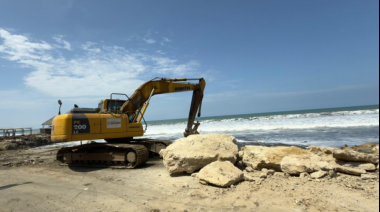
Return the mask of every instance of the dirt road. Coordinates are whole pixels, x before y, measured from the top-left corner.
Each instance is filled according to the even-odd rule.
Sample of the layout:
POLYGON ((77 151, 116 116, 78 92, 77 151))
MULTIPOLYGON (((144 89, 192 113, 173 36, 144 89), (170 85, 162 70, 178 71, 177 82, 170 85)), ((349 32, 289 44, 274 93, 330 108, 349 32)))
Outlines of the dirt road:
POLYGON ((60 165, 54 158, 56 149, 34 149, 32 150, 10 151, 0 151, 0 164, 5 165, 0 168, 0 211, 106 211, 179 212, 205 211, 209 212, 232 211, 260 211, 264 212, 273 211, 305 212, 324 211, 355 211, 372 212, 379 211, 379 184, 378 179, 364 181, 359 178, 345 175, 332 179, 312 180, 295 177, 285 178, 274 176, 257 183, 244 182, 233 188, 223 189, 199 184, 198 180, 187 175, 170 176, 165 169, 160 159, 154 159, 142 168, 133 170, 91 169, 85 168, 72 168, 60 165))

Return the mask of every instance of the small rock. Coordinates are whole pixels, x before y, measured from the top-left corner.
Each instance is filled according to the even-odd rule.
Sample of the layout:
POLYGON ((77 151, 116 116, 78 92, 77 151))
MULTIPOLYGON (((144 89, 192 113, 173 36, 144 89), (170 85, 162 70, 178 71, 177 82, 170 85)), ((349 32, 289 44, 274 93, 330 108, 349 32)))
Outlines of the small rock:
POLYGON ((265 179, 268 177, 267 173, 263 172, 260 174, 260 178, 265 179))
POLYGON ((250 166, 248 166, 245 170, 248 172, 254 172, 254 169, 250 166))
POLYGON ((301 173, 300 178, 303 178, 301 179, 305 178, 309 178, 311 176, 307 173, 301 173))
POLYGON ((276 177, 285 178, 286 176, 286 174, 282 172, 277 172, 273 175, 276 177))
POLYGON ((198 178, 198 174, 197 173, 193 173, 191 176, 191 177, 196 178, 198 178))
POLYGON ((277 172, 275 170, 269 169, 270 170, 266 170, 267 177, 268 176, 270 176, 275 174, 277 172))
POLYGON ((199 183, 203 185, 208 185, 208 183, 206 181, 202 180, 200 180, 199 183))
POLYGON ((314 179, 319 179, 324 177, 328 175, 328 172, 322 171, 318 171, 320 172, 316 172, 312 174, 311 173, 311 178, 314 179))
POLYGON ((334 178, 337 177, 337 173, 333 170, 330 170, 329 173, 330 178, 334 178))

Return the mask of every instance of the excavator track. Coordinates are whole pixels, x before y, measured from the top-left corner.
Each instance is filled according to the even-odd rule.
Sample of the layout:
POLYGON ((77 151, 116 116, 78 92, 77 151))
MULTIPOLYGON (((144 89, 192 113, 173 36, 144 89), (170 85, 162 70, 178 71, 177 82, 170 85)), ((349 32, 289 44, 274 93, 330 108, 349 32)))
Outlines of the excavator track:
POLYGON ((148 161, 149 157, 149 152, 147 148, 143 145, 135 144, 102 144, 96 143, 94 144, 87 144, 71 147, 63 148, 58 151, 57 156, 57 160, 61 162, 70 166, 91 167, 101 167, 131 169, 136 168, 143 165, 148 161))

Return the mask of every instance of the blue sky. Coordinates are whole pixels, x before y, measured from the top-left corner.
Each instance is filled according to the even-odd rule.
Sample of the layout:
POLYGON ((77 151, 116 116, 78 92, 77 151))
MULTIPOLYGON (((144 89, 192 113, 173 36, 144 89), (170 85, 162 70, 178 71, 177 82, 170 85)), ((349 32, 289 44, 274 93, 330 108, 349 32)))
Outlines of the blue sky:
MULTIPOLYGON (((141 83, 155 77, 204 77, 207 82, 206 94, 203 107, 203 116, 208 116, 336 107, 379 104, 379 0, 321 0, 315 1, 293 0, 242 0, 238 1, 226 0, 210 1, 198 0, 185 1, 167 0, 112 1, 86 0, 77 1, 25 0, 1 0, 0 8, 0 127, 39 127, 42 122, 57 114, 58 108, 57 99, 64 101, 63 111, 68 111, 75 103, 82 107, 96 107, 100 99, 108 97, 111 92, 132 93, 141 83)), ((158 96, 153 99, 146 115, 147 120, 182 118, 187 116, 192 93, 182 93, 158 96)))

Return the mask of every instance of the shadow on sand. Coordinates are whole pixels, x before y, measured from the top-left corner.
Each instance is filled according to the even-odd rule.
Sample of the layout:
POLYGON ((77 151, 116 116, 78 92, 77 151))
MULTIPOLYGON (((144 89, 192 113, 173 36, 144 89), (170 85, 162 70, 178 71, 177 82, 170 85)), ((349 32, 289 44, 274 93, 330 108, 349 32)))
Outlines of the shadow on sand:
POLYGON ((147 163, 139 167, 137 167, 133 169, 124 168, 109 166, 110 167, 105 166, 99 167, 92 167, 77 165, 67 165, 67 167, 71 170, 75 172, 80 172, 85 173, 98 171, 100 170, 111 169, 116 171, 117 170, 142 170, 147 169, 151 167, 157 166, 156 162, 159 161, 161 161, 161 159, 157 158, 150 158, 147 163))
POLYGON ((0 191, 3 190, 4 190, 18 186, 29 184, 34 183, 32 182, 24 182, 26 183, 16 184, 12 184, 0 187, 0 191))

